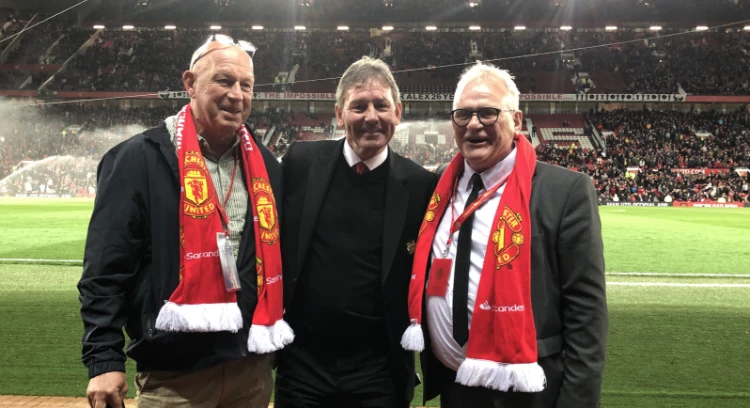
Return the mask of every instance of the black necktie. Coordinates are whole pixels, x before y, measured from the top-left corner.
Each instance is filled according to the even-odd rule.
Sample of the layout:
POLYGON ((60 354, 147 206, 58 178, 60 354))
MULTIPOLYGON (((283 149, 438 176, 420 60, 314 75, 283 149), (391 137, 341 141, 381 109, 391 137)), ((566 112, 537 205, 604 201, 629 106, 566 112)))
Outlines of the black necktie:
MULTIPOLYGON (((474 212, 463 223, 460 228, 457 245, 456 263, 454 274, 453 319, 453 337, 461 347, 468 341, 469 333, 468 312, 467 308, 468 302, 469 273, 472 237, 472 229, 474 217, 474 212)), ((468 208, 471 203, 477 199, 480 190, 484 188, 483 183, 479 174, 475 173, 471 178, 472 190, 466 202, 464 209, 468 208)))

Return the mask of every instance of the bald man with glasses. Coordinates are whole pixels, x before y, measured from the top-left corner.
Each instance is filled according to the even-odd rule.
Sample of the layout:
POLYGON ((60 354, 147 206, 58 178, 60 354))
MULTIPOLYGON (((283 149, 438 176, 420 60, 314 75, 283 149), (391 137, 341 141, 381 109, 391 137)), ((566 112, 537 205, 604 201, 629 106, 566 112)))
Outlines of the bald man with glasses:
POLYGON ((252 43, 216 34, 194 52, 188 69, 181 78, 191 101, 178 114, 112 148, 100 162, 98 170, 98 192, 86 242, 83 275, 78 285, 84 329, 82 358, 90 378, 87 394, 91 408, 120 407, 128 389, 125 374, 126 355, 136 361, 138 406, 142 408, 171 407, 236 407, 267 408, 273 388, 272 372, 276 351, 293 341, 293 330, 282 320, 283 310, 279 232, 281 185, 281 166, 266 147, 256 142, 244 125, 250 113, 254 80, 252 43), (123 326, 130 340, 124 353, 123 326))

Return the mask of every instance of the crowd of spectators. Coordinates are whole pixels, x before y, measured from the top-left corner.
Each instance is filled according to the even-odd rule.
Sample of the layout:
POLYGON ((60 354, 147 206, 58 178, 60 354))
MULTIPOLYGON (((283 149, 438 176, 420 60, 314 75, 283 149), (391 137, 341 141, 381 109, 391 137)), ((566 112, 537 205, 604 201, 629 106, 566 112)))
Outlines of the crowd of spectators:
MULTIPOLYGON (((750 115, 744 110, 732 113, 635 110, 593 111, 585 115, 605 138, 605 147, 586 150, 577 145, 562 147, 549 143, 538 146, 537 151, 540 160, 586 173, 591 176, 602 201, 703 201, 748 202, 748 173, 740 174, 734 170, 750 167, 750 115)), ((108 148, 175 113, 179 106, 163 105, 122 109, 113 105, 69 104, 19 108, 2 104, 0 112, 10 125, 0 129, 0 180, 13 173, 0 187, 0 194, 33 193, 72 191, 87 193, 92 186, 96 163, 108 148), (53 156, 57 159, 23 169, 24 161, 35 162, 53 156)), ((391 142, 394 150, 421 165, 431 168, 449 161, 456 152, 449 126, 435 126, 448 117, 444 111, 431 114, 413 112, 403 118, 420 134, 427 128, 438 129, 443 139, 422 140, 413 135, 391 142)), ((270 107, 263 110, 253 110, 248 124, 252 130, 274 128, 277 136, 269 141, 276 155, 282 157, 289 144, 297 142, 300 129, 298 118, 315 119, 313 114, 270 107)), ((324 138, 334 134, 330 124, 320 122, 327 129, 324 138)))
POLYGON ((602 200, 629 201, 697 201, 708 200, 748 202, 748 175, 735 172, 736 168, 746 168, 750 166, 750 117, 746 111, 726 114, 714 111, 700 112, 624 110, 594 112, 588 117, 600 131, 607 133, 605 149, 588 150, 577 147, 559 149, 549 145, 540 146, 539 150, 541 159, 552 163, 584 172, 592 176, 602 200), (702 174, 691 174, 683 169, 705 169, 702 174))
POLYGON ((0 19, 0 40, 6 39, 10 38, 22 30, 33 16, 31 13, 22 13, 18 14, 10 13, 0 19))
POLYGON ((170 106, 123 109, 109 105, 77 104, 47 105, 43 107, 18 106, 5 102, 0 107, 0 113, 4 119, 4 124, 0 129, 0 181, 10 175, 0 186, 0 194, 4 190, 6 194, 25 193, 49 193, 48 187, 55 191, 69 193, 71 186, 75 186, 75 191, 88 190, 94 180, 97 162, 109 148, 148 127, 154 126, 162 119, 173 113, 170 106))
MULTIPOLYGON (((364 55, 381 58, 388 63, 407 92, 422 89, 440 92, 454 89, 457 76, 465 65, 477 59, 492 60, 515 75, 522 93, 560 92, 559 85, 536 84, 537 73, 562 77, 569 90, 583 87, 573 79, 580 73, 602 73, 619 78, 620 90, 587 78, 585 91, 596 93, 685 93, 705 95, 750 95, 750 58, 746 51, 750 45, 750 33, 743 31, 690 33, 674 36, 646 31, 589 32, 574 31, 434 32, 397 32, 374 37, 368 33, 332 31, 288 32, 258 31, 231 28, 222 31, 237 39, 250 40, 258 49, 255 56, 256 90, 263 91, 333 92, 337 79, 349 64, 364 55)), ((64 71, 57 74, 49 90, 156 92, 160 90, 182 90, 181 77, 194 50, 215 32, 204 29, 167 30, 106 30, 97 35, 92 45, 73 58, 64 71)), ((25 34, 18 49, 10 54, 11 63, 39 62, 60 63, 72 56, 95 32, 89 29, 40 26, 25 34), (60 37, 60 44, 49 48, 60 37)), ((0 77, 0 87, 15 89, 30 75, 5 68, 0 77)), ((48 73, 34 77, 33 85, 39 85, 52 75, 48 73)))

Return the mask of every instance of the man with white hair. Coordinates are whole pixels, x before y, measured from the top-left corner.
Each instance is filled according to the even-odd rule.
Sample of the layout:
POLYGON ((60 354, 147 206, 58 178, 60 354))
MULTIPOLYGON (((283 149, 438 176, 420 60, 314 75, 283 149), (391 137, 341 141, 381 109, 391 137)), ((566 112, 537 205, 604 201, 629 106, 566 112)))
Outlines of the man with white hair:
POLYGON ((603 248, 596 192, 588 176, 537 161, 533 147, 521 134, 522 114, 519 110, 519 92, 509 73, 487 64, 478 64, 465 71, 458 84, 451 114, 458 153, 443 171, 425 216, 417 244, 409 296, 410 326, 403 335, 402 346, 409 350, 422 351, 426 401, 440 395, 442 407, 595 408, 599 403, 608 323, 605 289, 603 248))
POLYGON ((83 361, 89 372, 88 400, 91 408, 120 407, 128 389, 126 382, 123 325, 130 339, 126 355, 136 361, 138 407, 267 407, 273 388, 272 372, 275 352, 293 340, 293 332, 283 319, 278 203, 282 187, 280 164, 263 144, 257 143, 244 125, 250 113, 254 78, 252 54, 255 50, 251 43, 216 34, 195 52, 188 68, 181 78, 191 101, 178 114, 110 149, 98 167, 98 191, 86 242, 83 275, 79 283, 81 314, 84 322, 83 361))

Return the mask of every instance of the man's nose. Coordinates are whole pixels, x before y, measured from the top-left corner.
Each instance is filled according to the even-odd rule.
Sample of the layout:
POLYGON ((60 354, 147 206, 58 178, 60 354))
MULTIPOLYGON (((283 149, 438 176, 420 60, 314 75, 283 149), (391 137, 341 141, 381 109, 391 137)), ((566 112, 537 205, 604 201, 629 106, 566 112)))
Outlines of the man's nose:
POLYGON ((368 122, 376 122, 378 121, 378 117, 377 112, 374 106, 369 106, 366 111, 365 114, 365 121, 368 122))
POLYGON ((229 98, 237 100, 242 98, 242 91, 241 86, 239 82, 235 82, 230 88, 228 95, 229 98))

